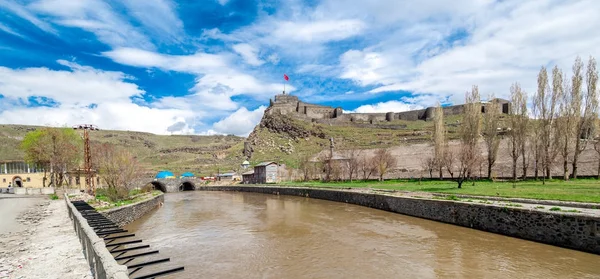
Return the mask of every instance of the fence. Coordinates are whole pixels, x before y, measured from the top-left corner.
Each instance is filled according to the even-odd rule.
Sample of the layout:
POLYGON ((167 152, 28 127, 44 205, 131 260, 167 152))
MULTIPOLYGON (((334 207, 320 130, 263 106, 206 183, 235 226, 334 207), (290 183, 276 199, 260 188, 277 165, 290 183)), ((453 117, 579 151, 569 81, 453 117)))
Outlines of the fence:
POLYGON ((86 260, 87 260, 94 278, 99 279, 124 279, 128 278, 128 271, 127 267, 123 265, 119 265, 105 246, 104 240, 97 236, 93 229, 86 220, 70 201, 66 193, 64 196, 70 217, 73 223, 74 228, 81 243, 86 260))

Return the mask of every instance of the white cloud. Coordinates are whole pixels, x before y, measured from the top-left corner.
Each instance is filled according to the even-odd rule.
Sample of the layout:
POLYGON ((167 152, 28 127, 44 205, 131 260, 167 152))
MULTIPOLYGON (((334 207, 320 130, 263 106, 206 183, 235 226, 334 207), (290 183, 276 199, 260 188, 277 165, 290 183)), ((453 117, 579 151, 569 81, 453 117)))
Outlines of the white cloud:
POLYGON ((100 41, 114 47, 125 46, 133 46, 146 49, 154 49, 153 45, 147 37, 114 11, 109 4, 103 1, 95 0, 79 0, 75 1, 67 0, 39 0, 30 4, 29 8, 40 14, 51 17, 55 23, 63 26, 80 28, 95 34, 100 41))
POLYGON ((277 22, 275 30, 270 34, 275 38, 281 42, 287 44, 295 42, 314 42, 318 43, 341 40, 358 35, 365 29, 365 24, 359 20, 320 20, 318 21, 297 22, 289 21, 277 22))
POLYGON ((245 61, 248 64, 254 66, 259 66, 265 63, 265 62, 258 57, 258 50, 254 47, 248 44, 243 43, 245 44, 237 44, 232 47, 234 51, 240 55, 245 61))
POLYGON ((414 110, 422 109, 424 107, 419 105, 415 104, 398 101, 390 101, 386 102, 382 102, 371 105, 363 105, 359 107, 354 110, 344 112, 351 113, 379 113, 396 112, 400 112, 414 110))
POLYGON ((23 38, 24 36, 15 31, 11 28, 5 25, 0 22, 0 31, 2 31, 9 34, 16 36, 21 37, 23 38))
POLYGON ((150 132, 159 134, 176 133, 189 133, 194 132, 194 126, 201 124, 198 119, 205 115, 204 110, 190 109, 184 109, 166 106, 160 107, 139 105, 130 100, 146 93, 135 84, 126 81, 128 77, 124 73, 104 71, 62 60, 57 61, 71 70, 51 70, 47 68, 35 68, 11 69, 4 67, 0 67, 0 94, 4 96, 0 103, 0 122, 14 124, 46 125, 61 126, 82 123, 93 123, 104 129, 133 130, 150 132), (44 102, 52 106, 39 106, 31 107, 28 98, 35 99, 37 103, 44 102), (174 123, 186 123, 176 131, 168 130, 174 123))
POLYGON ((72 71, 59 71, 46 68, 35 68, 13 69, 0 66, 0 93, 8 98, 25 99, 35 96, 44 96, 62 104, 86 106, 91 104, 117 100, 118 101, 129 100, 130 97, 139 96, 144 93, 138 86, 132 83, 124 82, 129 77, 122 73, 97 70, 93 68, 58 59, 58 63, 71 68, 72 71))
POLYGON ((105 56, 110 58, 118 63, 132 66, 150 68, 158 68, 163 70, 172 71, 185 72, 199 74, 212 70, 227 68, 229 64, 229 57, 225 54, 211 54, 199 52, 192 55, 167 55, 135 48, 115 48, 117 49, 101 53, 105 56))
MULTIPOLYGON (((547 0, 543 1, 505 1, 499 2, 479 1, 464 12, 442 3, 442 8, 427 12, 430 17, 436 13, 444 13, 443 21, 448 22, 448 26, 430 23, 428 17, 417 16, 408 18, 414 20, 413 29, 433 30, 430 32, 410 32, 409 40, 402 44, 394 40, 383 39, 362 50, 351 50, 340 56, 340 66, 343 70, 339 77, 353 80, 361 85, 377 86, 372 93, 403 90, 418 93, 432 93, 443 99, 448 95, 452 102, 463 102, 464 92, 470 89, 472 84, 478 84, 484 96, 493 92, 499 97, 507 98, 510 84, 518 80, 527 92, 536 91, 536 75, 542 65, 555 64, 569 72, 576 55, 581 55, 585 60, 588 55, 600 56, 600 18, 595 11, 600 10, 600 2, 585 0, 561 2, 547 0), (449 41, 453 32, 461 28, 470 34, 456 44, 449 41)), ((456 7, 464 7, 453 2, 456 7)))
POLYGON ((180 42, 183 40, 184 32, 183 28, 184 26, 182 21, 178 18, 176 10, 176 4, 169 0, 127 0, 123 2, 128 9, 130 14, 142 23, 149 32, 153 33, 156 37, 163 38, 169 41, 180 42))
MULTIPOLYGON (((191 97, 204 106, 226 110, 236 109, 238 105, 229 98, 239 95, 252 95, 256 97, 263 97, 270 96, 283 89, 283 83, 268 83, 252 75, 245 73, 231 65, 231 58, 229 54, 218 54, 198 53, 191 55, 168 55, 132 48, 120 48, 115 50, 102 53, 106 56, 121 64, 149 68, 157 68, 168 71, 186 72, 198 75, 195 86, 189 90, 195 95, 184 97, 187 103, 191 97)), ((290 92, 296 89, 292 86, 287 86, 286 91, 290 92)))
POLYGON ((217 0, 218 3, 223 6, 227 4, 229 1, 230 0, 217 0))
POLYGON ((241 108, 227 117, 213 124, 213 128, 216 132, 226 134, 232 134, 242 136, 248 136, 253 129, 260 121, 266 108, 265 106, 261 106, 253 111, 250 111, 244 107, 241 108))
POLYGON ((57 34, 56 30, 52 26, 46 22, 40 19, 27 9, 27 8, 12 0, 0 0, 0 9, 6 9, 12 12, 18 16, 28 21, 40 29, 48 33, 57 34))

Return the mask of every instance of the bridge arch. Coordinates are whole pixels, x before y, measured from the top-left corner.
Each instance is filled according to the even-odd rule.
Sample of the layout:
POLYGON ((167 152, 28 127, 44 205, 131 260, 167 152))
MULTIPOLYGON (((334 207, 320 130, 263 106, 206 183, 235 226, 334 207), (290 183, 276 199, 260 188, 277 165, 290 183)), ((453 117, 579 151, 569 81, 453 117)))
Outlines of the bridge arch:
POLYGON ((167 188, 166 185, 161 182, 157 181, 153 181, 149 183, 153 186, 155 190, 159 190, 165 193, 167 192, 167 188))
POLYGON ((185 181, 181 183, 179 187, 179 191, 193 191, 195 190, 195 186, 192 182, 188 181, 185 181))

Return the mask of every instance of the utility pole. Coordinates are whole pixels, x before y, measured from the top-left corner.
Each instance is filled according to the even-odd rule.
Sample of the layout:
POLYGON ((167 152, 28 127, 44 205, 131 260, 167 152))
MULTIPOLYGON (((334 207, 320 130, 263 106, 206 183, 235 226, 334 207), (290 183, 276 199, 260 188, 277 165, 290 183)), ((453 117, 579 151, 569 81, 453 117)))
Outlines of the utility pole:
POLYGON ((73 129, 79 130, 83 130, 84 150, 84 169, 86 176, 85 181, 86 185, 86 189, 89 194, 95 196, 96 188, 95 186, 94 175, 92 168, 92 162, 90 146, 89 137, 89 131, 95 130, 99 130, 97 126, 90 124, 82 124, 73 126, 73 129))

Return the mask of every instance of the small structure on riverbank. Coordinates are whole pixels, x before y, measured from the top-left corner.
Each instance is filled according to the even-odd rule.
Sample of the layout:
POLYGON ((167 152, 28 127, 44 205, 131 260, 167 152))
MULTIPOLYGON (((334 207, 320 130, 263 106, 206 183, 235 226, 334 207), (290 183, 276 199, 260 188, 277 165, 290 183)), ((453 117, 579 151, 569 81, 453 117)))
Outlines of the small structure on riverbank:
POLYGON ((279 174, 280 169, 285 169, 284 166, 272 161, 265 161, 267 162, 262 162, 254 166, 253 170, 247 171, 242 174, 242 184, 260 184, 275 183, 280 182, 282 174, 279 174))

